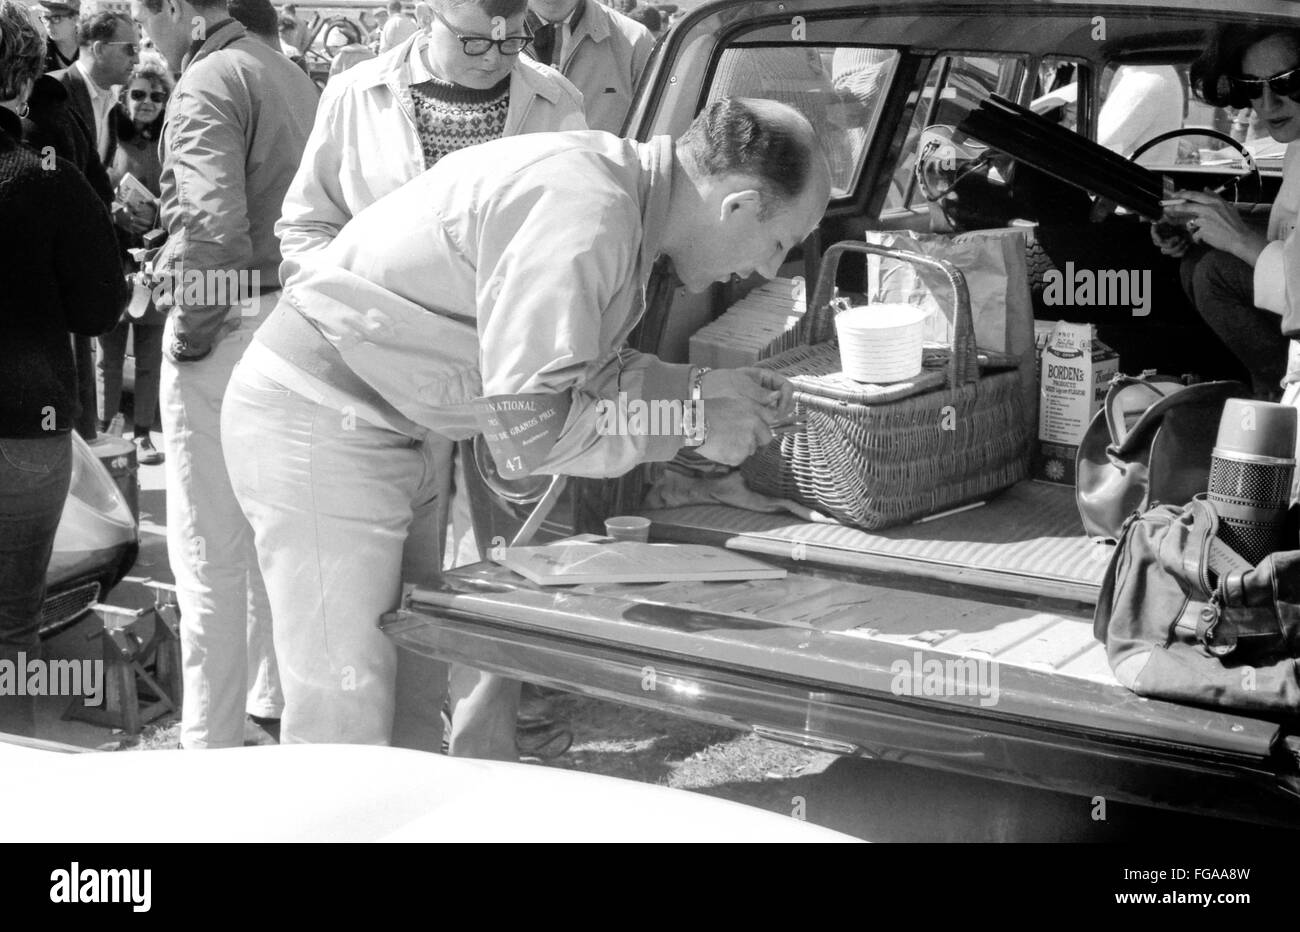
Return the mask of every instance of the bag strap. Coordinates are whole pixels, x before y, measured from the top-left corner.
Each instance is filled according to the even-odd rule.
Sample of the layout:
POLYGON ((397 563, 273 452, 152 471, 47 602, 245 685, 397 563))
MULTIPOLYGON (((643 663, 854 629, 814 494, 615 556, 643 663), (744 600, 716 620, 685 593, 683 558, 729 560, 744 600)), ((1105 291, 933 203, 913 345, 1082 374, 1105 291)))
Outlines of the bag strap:
POLYGON ((1142 418, 1134 426, 1134 431, 1130 432, 1126 424, 1120 406, 1120 396, 1124 390, 1133 387, 1141 387, 1149 391, 1153 396, 1147 406, 1143 416, 1155 405, 1186 387, 1176 382, 1153 381, 1154 372, 1145 372, 1140 376, 1133 376, 1118 374, 1112 379, 1104 405, 1105 416, 1113 452, 1118 452, 1131 433, 1138 433, 1137 429, 1141 424, 1142 418), (1168 384, 1171 391, 1161 391, 1158 386, 1168 384))

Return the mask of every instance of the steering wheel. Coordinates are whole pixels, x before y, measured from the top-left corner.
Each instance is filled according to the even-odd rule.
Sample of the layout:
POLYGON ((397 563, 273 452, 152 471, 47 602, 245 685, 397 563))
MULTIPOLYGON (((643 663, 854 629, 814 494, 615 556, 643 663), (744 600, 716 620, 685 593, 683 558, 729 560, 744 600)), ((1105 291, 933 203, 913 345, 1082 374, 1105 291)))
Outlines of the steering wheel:
POLYGON ((1184 127, 1160 134, 1140 144, 1130 156, 1130 160, 1135 162, 1143 154, 1152 148, 1166 141, 1188 135, 1202 136, 1215 139, 1235 149, 1242 157, 1246 170, 1231 173, 1237 177, 1232 183, 1233 189, 1231 201, 1241 209, 1241 179, 1252 176, 1254 183, 1254 198, 1244 212, 1253 212, 1261 203, 1263 196, 1263 182, 1261 173, 1255 160, 1243 145, 1225 133, 1206 127, 1184 127))

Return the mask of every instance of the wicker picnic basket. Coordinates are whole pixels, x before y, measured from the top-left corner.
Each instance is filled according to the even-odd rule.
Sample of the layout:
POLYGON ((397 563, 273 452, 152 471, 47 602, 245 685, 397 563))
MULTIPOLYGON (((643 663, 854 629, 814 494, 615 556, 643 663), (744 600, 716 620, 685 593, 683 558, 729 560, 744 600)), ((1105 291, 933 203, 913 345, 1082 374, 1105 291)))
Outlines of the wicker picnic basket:
POLYGON ((788 376, 795 383, 797 414, 808 422, 802 432, 781 436, 749 458, 741 467, 748 485, 757 492, 798 501, 853 526, 871 530, 902 523, 988 496, 1026 477, 1029 448, 1018 369, 980 372, 968 291, 963 276, 950 262, 864 243, 841 242, 826 250, 810 309, 800 325, 803 345, 758 363, 788 376), (856 382, 842 375, 831 300, 841 257, 848 252, 877 255, 942 271, 954 295, 951 347, 926 352, 926 365, 921 374, 905 382, 877 386, 856 382))

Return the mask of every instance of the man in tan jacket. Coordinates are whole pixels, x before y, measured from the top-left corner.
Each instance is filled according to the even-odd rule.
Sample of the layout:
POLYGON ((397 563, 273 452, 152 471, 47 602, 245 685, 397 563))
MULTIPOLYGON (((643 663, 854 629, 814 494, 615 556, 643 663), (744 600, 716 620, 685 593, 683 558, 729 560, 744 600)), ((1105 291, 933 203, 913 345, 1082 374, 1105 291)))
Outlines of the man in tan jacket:
MULTIPOLYGON (((283 281, 294 275, 302 262, 330 244, 352 216, 420 174, 454 151, 501 137, 540 132, 585 129, 581 94, 564 77, 520 54, 527 44, 526 0, 435 0, 433 24, 377 59, 360 64, 328 84, 301 165, 287 195, 277 228, 284 258, 283 281)), ((421 659, 403 652, 392 740, 395 745, 437 750, 440 730, 436 697, 419 693, 439 676, 421 659)), ((441 488, 435 503, 418 516, 440 526, 448 508, 453 473, 457 492, 452 508, 459 551, 474 551, 462 463, 440 463, 441 488)), ((476 712, 487 678, 472 669, 452 668, 453 731, 448 740, 453 753, 460 750, 462 732, 476 730, 476 712)), ((435 574, 441 567, 430 565, 413 569, 435 574)))

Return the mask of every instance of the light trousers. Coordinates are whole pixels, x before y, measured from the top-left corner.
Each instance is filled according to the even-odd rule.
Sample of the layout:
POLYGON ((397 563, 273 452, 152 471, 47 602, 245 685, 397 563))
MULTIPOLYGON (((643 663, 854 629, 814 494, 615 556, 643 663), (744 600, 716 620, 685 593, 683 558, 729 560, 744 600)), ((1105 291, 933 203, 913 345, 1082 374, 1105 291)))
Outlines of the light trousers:
MULTIPOLYGON (((281 741, 386 744, 435 750, 440 742, 439 710, 447 685, 447 666, 395 647, 377 626, 381 615, 400 606, 402 583, 434 584, 440 575, 453 444, 433 433, 417 440, 300 395, 251 365, 241 365, 230 382, 223 422, 230 472, 238 500, 255 531, 256 547, 275 617, 275 642, 285 697, 281 741)), ((514 758, 514 707, 496 683, 459 669, 454 673, 452 754, 514 758)))
MULTIPOLYGON (((257 299, 243 317, 235 310, 238 328, 226 335, 206 358, 187 363, 163 359, 160 399, 163 416, 169 562, 174 575, 180 612, 183 690, 181 742, 185 748, 239 747, 243 742, 245 712, 276 719, 283 706, 272 643, 270 606, 256 559, 252 531, 235 498, 227 472, 220 431, 223 398, 231 373, 256 329, 279 296, 274 294, 257 299)), ((171 345, 174 317, 165 326, 164 345, 171 345)))

